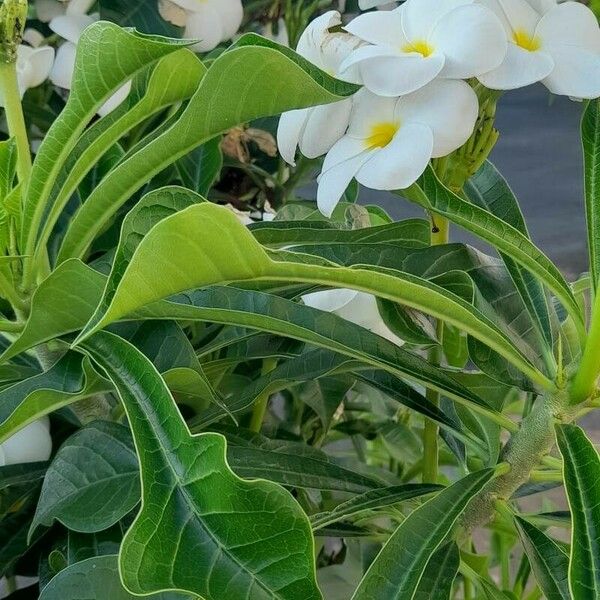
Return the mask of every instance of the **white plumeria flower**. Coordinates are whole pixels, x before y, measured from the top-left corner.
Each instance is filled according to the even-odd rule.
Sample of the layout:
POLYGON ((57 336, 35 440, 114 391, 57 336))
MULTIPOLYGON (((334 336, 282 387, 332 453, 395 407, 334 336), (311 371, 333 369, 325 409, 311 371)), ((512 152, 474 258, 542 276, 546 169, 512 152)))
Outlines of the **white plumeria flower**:
POLYGON ((540 81, 552 92, 556 94, 589 99, 600 96, 600 29, 597 19, 590 9, 577 2, 566 2, 559 4, 553 0, 480 0, 494 10, 501 20, 509 39, 508 51, 504 61, 498 68, 479 77, 480 81, 489 88, 505 90, 518 88, 540 81))
POLYGON ((35 3, 37 18, 43 22, 50 22, 53 18, 58 16, 87 13, 95 3, 96 0, 36 0, 35 3))
MULTIPOLYGON (((98 14, 90 15, 83 13, 64 15, 53 18, 49 24, 50 28, 65 40, 58 49, 54 65, 50 74, 50 79, 56 86, 68 90, 72 88, 72 79, 75 66, 77 45, 83 31, 90 25, 99 19, 98 14)), ((104 116, 110 113, 126 99, 131 89, 131 82, 128 82, 117 91, 98 111, 98 115, 104 116)))
POLYGON ((28 425, 12 436, 0 445, 0 466, 6 466, 16 464, 36 462, 40 462, 48 460, 52 451, 52 439, 50 435, 50 426, 48 418, 45 417, 28 425))
MULTIPOLYGON (((279 151, 286 162, 295 166, 295 154, 298 147, 305 157, 316 158, 326 153, 344 134, 347 128, 352 106, 352 99, 346 99, 332 104, 305 109, 295 110, 284 113, 280 120, 277 137, 279 151)), ((314 20, 303 33, 298 43, 297 52, 316 66, 336 77, 351 81, 348 72, 345 77, 340 77, 340 66, 343 61, 361 43, 355 37, 345 33, 329 33, 329 28, 341 25, 341 17, 338 11, 330 11, 314 20)))
POLYGON ((341 67, 342 75, 346 69, 358 67, 362 81, 366 87, 376 94, 388 96, 398 96, 415 91, 438 77, 454 79, 466 79, 480 75, 498 67, 504 59, 507 49, 507 40, 500 21, 493 12, 472 0, 409 0, 392 12, 371 12, 358 16, 344 28, 369 44, 354 51, 341 67))
MULTIPOLYGON (((17 59, 16 66, 18 84, 21 98, 28 89, 41 85, 47 79, 53 66, 54 56, 54 52, 53 48, 47 46, 38 48, 33 48, 26 45, 19 45, 17 52, 17 59)), ((0 106, 4 106, 4 102, 2 96, 2 92, 0 89, 0 106)))
POLYGON ((383 337, 399 346, 405 343, 389 329, 381 317, 375 296, 349 289, 342 288, 340 289, 328 290, 307 294, 302 297, 304 304, 313 308, 332 313, 383 337))
POLYGON ((475 93, 469 85, 462 81, 438 79, 416 92, 397 98, 378 96, 364 88, 355 95, 348 133, 336 143, 326 157, 319 180, 317 199, 318 206, 322 213, 329 217, 353 178, 366 187, 379 190, 405 189, 414 183, 424 171, 431 158, 446 156, 464 144, 473 132, 478 114, 478 101, 475 93))
POLYGON ((223 42, 230 40, 238 31, 242 23, 244 14, 243 7, 241 0, 159 0, 159 9, 162 16, 165 20, 178 26, 185 27, 184 38, 201 40, 192 48, 199 52, 207 52, 213 49, 223 42))

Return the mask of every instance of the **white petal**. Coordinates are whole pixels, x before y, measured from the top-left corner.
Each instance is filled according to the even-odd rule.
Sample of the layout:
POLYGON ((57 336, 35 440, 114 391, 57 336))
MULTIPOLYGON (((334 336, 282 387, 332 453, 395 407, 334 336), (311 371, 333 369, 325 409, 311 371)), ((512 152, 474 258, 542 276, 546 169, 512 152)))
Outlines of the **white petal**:
POLYGON ((53 18, 49 25, 50 29, 69 42, 76 44, 84 30, 96 20, 93 16, 87 15, 75 15, 65 16, 67 15, 53 18))
POLYGON ((338 289, 326 290, 303 295, 302 299, 305 305, 326 312, 335 312, 340 310, 354 300, 359 293, 357 291, 344 288, 338 289))
POLYGON ((479 5, 466 5, 457 8, 446 15, 438 24, 432 33, 430 41, 436 52, 444 53, 445 63, 441 76, 456 79, 467 79, 487 72, 500 66, 505 58, 507 51, 507 44, 506 33, 501 23, 491 10, 479 5))
POLYGON ((130 92, 132 86, 131 82, 127 82, 127 83, 114 93, 97 112, 100 117, 105 116, 111 112, 116 108, 126 99, 130 92))
POLYGON ((37 421, 27 426, 12 436, 2 444, 2 448, 5 458, 5 463, 8 465, 44 461, 49 459, 52 449, 52 440, 47 427, 44 422, 37 421))
POLYGON ((398 337, 394 332, 389 329, 383 320, 379 320, 381 321, 371 328, 370 328, 372 332, 377 334, 398 346, 403 346, 405 343, 405 341, 398 337))
POLYGON ((55 0, 36 0, 35 4, 37 17, 41 22, 47 23, 57 16, 64 15, 66 10, 64 4, 55 0))
POLYGON ((473 88, 463 81, 440 79, 436 80, 417 92, 400 98, 398 102, 396 111, 397 119, 400 123, 419 123, 428 126, 433 133, 434 142, 432 156, 437 157, 446 156, 464 144, 469 138, 473 132, 478 115, 478 100, 473 88))
POLYGON ((31 28, 26 28, 23 34, 23 41, 30 45, 31 47, 36 48, 45 40, 44 35, 40 32, 35 29, 31 28))
POLYGON ((329 11, 313 20, 303 32, 298 42, 296 51, 302 56, 314 64, 320 67, 325 67, 322 63, 322 48, 329 34, 329 29, 341 24, 341 15, 336 11, 329 11))
POLYGON ((371 135, 374 126, 383 123, 391 123, 395 121, 395 111, 398 98, 379 96, 363 88, 353 98, 353 105, 348 133, 353 138, 364 140, 371 135))
POLYGON ((69 15, 86 14, 92 7, 96 2, 96 0, 70 0, 68 4, 67 3, 66 14, 69 15))
POLYGON ((432 30, 441 19, 451 11, 457 7, 467 4, 472 4, 475 0, 407 0, 399 9, 402 14, 402 24, 404 33, 410 41, 427 40, 432 30))
POLYGON ((407 188, 411 185, 422 175, 432 156, 433 146, 433 134, 430 128, 425 125, 414 123, 407 123, 401 127, 390 144, 374 153, 362 166, 356 176, 357 181, 368 188, 379 190, 394 190, 407 188))
POLYGON ((554 62, 551 56, 547 53, 540 51, 530 52, 509 42, 506 58, 500 67, 478 77, 481 82, 490 89, 507 90, 523 87, 541 81, 551 73, 554 67, 554 62))
MULTIPOLYGON (((324 171, 319 177, 318 182, 317 202, 319 210, 327 217, 331 217, 335 208, 352 180, 363 164, 375 152, 371 150, 364 150, 359 154, 324 171)), ((344 141, 347 138, 342 138, 338 144, 344 141)), ((336 149, 335 145, 331 152, 336 149)))
POLYGON ((398 96, 412 92, 422 87, 434 79, 443 69, 445 60, 443 55, 437 54, 425 57, 417 53, 404 53, 376 46, 367 46, 356 49, 344 63, 341 69, 347 69, 358 63, 361 78, 365 86, 374 93, 384 96, 398 96))
POLYGON ((159 0, 158 7, 159 13, 162 18, 168 22, 179 27, 185 27, 187 22, 188 14, 185 10, 170 0, 159 0))
POLYGON ((183 36, 188 39, 197 39, 201 41, 194 45, 193 49, 198 52, 207 52, 212 50, 223 40, 223 30, 221 20, 219 15, 215 10, 207 6, 198 12, 190 13, 183 36))
POLYGON ((219 14, 221 18, 221 24, 223 32, 221 41, 225 41, 231 39, 238 31, 242 23, 244 15, 244 11, 241 0, 208 0, 208 2, 219 14))
POLYGON ((373 12, 364 14, 357 17, 344 27, 345 30, 363 40, 372 44, 382 45, 397 49, 402 47, 406 43, 406 39, 403 33, 401 15, 399 10, 388 12, 373 12))
POLYGON ((352 106, 352 101, 348 99, 343 101, 328 105, 315 107, 310 113, 299 143, 300 150, 305 157, 313 159, 326 154, 345 133, 348 127, 352 106))
POLYGON ((358 73, 358 69, 347 69, 342 75, 341 70, 341 66, 349 56, 361 43, 359 39, 349 34, 343 33, 336 33, 329 35, 322 45, 321 54, 322 68, 327 72, 332 74, 337 77, 353 83, 360 83, 360 77, 358 73))
POLYGON ((185 10, 192 12, 198 12, 202 10, 204 2, 197 0, 169 0, 174 4, 185 10))
POLYGON ((600 54, 590 52, 581 48, 564 44, 546 48, 554 60, 555 66, 552 73, 542 81, 552 93, 582 99, 594 99, 600 97, 600 54))
POLYGON ((372 8, 390 6, 394 5, 394 3, 387 0, 359 0, 358 3, 360 9, 364 11, 369 10, 372 8))
POLYGON ((283 159, 292 166, 296 166, 295 157, 296 151, 302 133, 309 116, 311 109, 300 109, 286 112, 282 114, 279 123, 277 134, 277 142, 279 151, 283 159))
POLYGON ((53 67, 50 74, 50 79, 53 84, 64 89, 71 89, 72 80, 76 56, 76 45, 70 42, 65 42, 58 48, 53 67))
POLYGON ((551 10, 557 6, 557 0, 528 0, 529 2, 536 12, 542 15, 551 10))
POLYGON ((55 53, 52 47, 45 46, 33 50, 29 58, 30 68, 26 84, 28 89, 42 84, 48 78, 53 66, 55 53))
POLYGON ((328 153, 323 164, 322 173, 326 173, 329 169, 333 168, 363 153, 367 148, 363 140, 352 137, 347 135, 337 142, 328 153))
POLYGON ((534 32, 541 16, 532 6, 527 0, 498 0, 501 10, 514 31, 523 30, 531 35, 534 32))
POLYGON ((542 44, 542 49, 546 50, 548 46, 553 46, 558 43, 581 48, 591 52, 600 53, 600 29, 597 18, 589 8, 577 2, 565 2, 544 15, 538 25, 536 33, 542 44))

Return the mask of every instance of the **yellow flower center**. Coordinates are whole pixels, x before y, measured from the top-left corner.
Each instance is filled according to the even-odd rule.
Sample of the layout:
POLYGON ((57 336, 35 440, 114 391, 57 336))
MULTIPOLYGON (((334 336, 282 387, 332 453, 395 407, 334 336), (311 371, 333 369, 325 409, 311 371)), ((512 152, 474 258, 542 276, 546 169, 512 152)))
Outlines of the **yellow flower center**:
POLYGON ((402 47, 402 51, 407 53, 414 52, 421 54, 424 57, 429 57, 434 52, 434 48, 425 40, 419 40, 407 43, 402 47))
POLYGON ((534 35, 533 36, 524 30, 515 30, 513 34, 513 40, 516 44, 518 46, 530 52, 533 52, 539 50, 541 46, 541 42, 539 38, 534 35))
POLYGON ((400 127, 398 123, 388 122, 381 122, 372 126, 370 134, 365 141, 366 148, 376 148, 374 147, 382 148, 386 147, 393 139, 400 127))

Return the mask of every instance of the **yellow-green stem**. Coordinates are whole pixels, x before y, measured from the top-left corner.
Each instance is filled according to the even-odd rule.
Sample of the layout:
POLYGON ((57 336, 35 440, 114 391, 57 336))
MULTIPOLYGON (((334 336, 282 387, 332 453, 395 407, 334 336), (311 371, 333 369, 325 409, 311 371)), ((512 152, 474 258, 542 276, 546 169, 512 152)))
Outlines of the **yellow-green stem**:
POLYGON ((600 376, 600 294, 596 294, 594 304, 589 332, 585 346, 584 353, 570 391, 570 400, 571 404, 576 405, 588 400, 596 389, 598 377, 600 376))
MULTIPOLYGON (((267 410, 270 397, 270 393, 267 392, 262 394, 256 399, 251 418, 249 429, 252 431, 257 433, 261 431, 265 415, 267 410)), ((277 359, 265 359, 262 366, 261 375, 265 376, 276 368, 277 364, 277 359)))
MULTIPOLYGON (((423 458, 422 479, 423 483, 437 483, 439 471, 439 428, 435 422, 425 418, 423 436, 423 447, 424 453, 423 458)), ((431 216, 432 228, 431 245, 442 245, 448 243, 450 225, 448 220, 437 216, 431 216)), ((429 362, 434 365, 440 365, 443 357, 443 352, 442 348, 444 332, 444 321, 437 321, 437 334, 439 345, 431 349, 428 356, 429 362)), ((436 406, 440 405, 440 393, 429 389, 426 394, 427 399, 436 406)))
POLYGON ((19 180, 25 185, 29 178, 32 164, 28 138, 22 107, 16 69, 16 63, 0 62, 0 86, 4 103, 5 112, 10 136, 15 139, 18 154, 17 161, 17 173, 19 180))

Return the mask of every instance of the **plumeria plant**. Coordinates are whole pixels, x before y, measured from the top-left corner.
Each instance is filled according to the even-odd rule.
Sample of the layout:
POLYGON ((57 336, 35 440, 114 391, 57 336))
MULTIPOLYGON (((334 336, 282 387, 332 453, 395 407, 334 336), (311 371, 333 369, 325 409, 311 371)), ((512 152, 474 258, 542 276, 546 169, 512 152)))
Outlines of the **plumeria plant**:
POLYGON ((4 116, 0 146, 0 578, 0 597, 51 600, 152 598, 222 600, 587 600, 600 599, 600 456, 578 421, 600 407, 600 29, 593 11, 582 3, 547 0, 409 0, 405 2, 264 0, 4 0, 0 5, 0 97, 4 116), (590 272, 569 282, 531 238, 516 197, 488 157, 500 138, 494 120, 502 94, 536 82, 581 102, 590 272), (382 208, 363 202, 366 190, 386 190, 422 209, 423 217, 394 222, 382 208), (463 228, 487 244, 487 253, 452 240, 452 227, 463 228))

